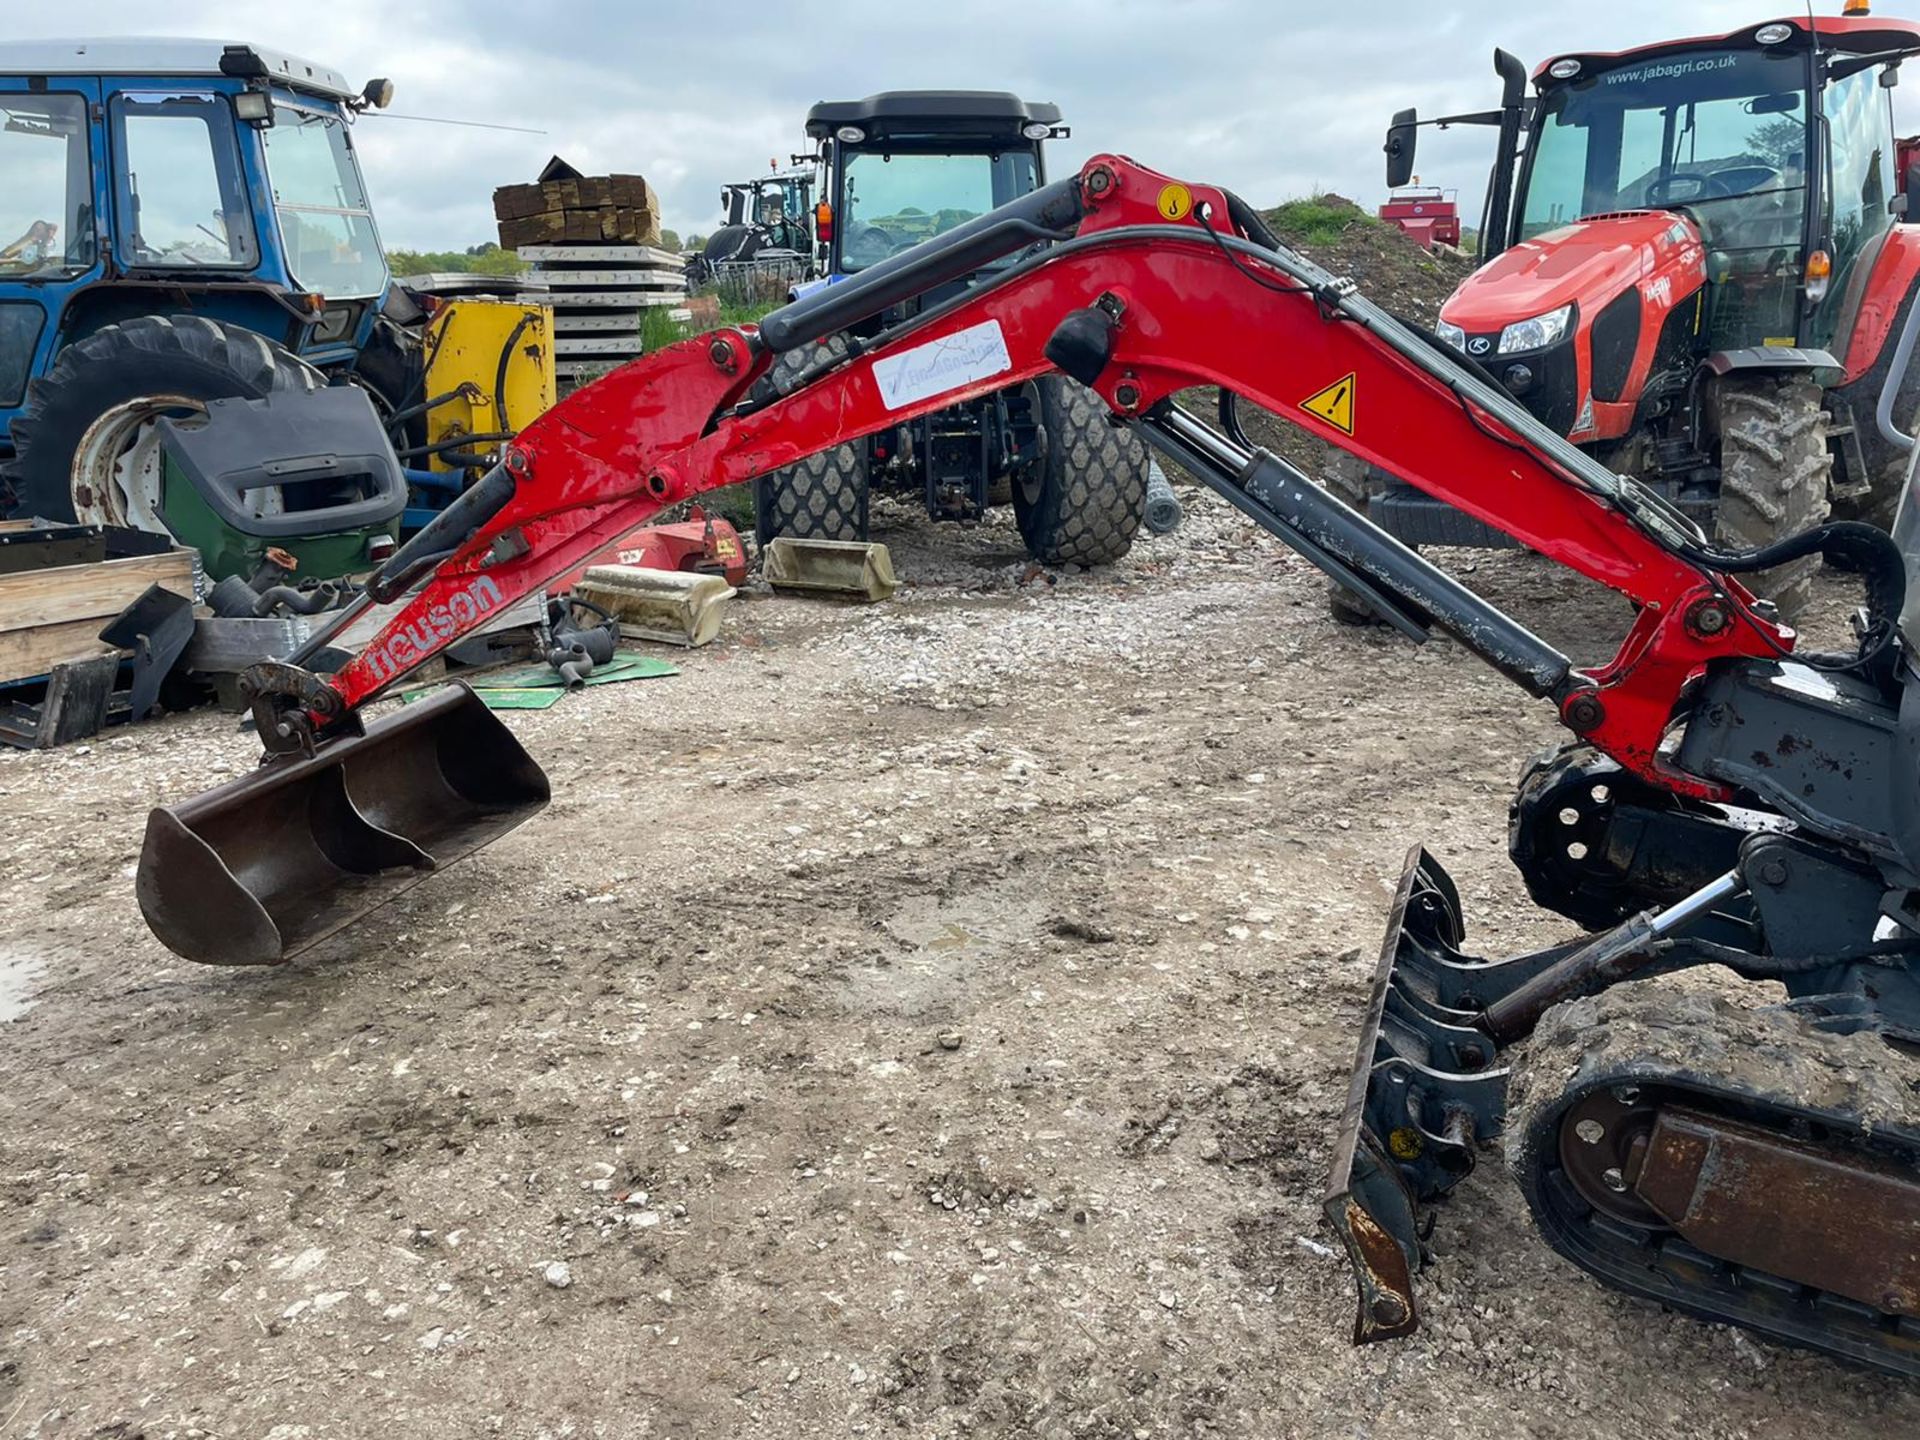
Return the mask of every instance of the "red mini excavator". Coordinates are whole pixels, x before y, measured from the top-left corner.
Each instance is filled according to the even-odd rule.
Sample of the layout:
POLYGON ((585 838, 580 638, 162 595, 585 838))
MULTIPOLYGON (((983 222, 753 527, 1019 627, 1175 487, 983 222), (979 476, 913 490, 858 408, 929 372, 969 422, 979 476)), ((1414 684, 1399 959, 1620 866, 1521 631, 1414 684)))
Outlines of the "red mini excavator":
POLYGON ((1748 554, 1721 552, 1670 503, 1571 446, 1468 360, 1282 247, 1244 201, 1111 156, 767 317, 659 351, 572 395, 509 445, 504 462, 405 546, 369 584, 367 604, 415 595, 359 657, 328 679, 280 663, 247 677, 268 759, 253 776, 152 815, 137 890, 152 930, 181 956, 217 964, 273 963, 316 942, 405 885, 528 819, 548 798, 544 774, 497 721, 460 689, 361 727, 364 704, 494 612, 667 506, 937 409, 1060 371, 1099 395, 1112 417, 1348 587, 1414 641, 1439 627, 1558 714, 1572 741, 1529 772, 1513 807, 1512 851, 1532 894, 1588 932, 1543 952, 1490 962, 1465 956, 1459 897, 1439 863, 1415 849, 1401 883, 1365 1020, 1325 1210, 1355 1264, 1362 1340, 1412 1331, 1426 1213, 1496 1136, 1548 1242, 1607 1283, 1687 1311, 1902 1373, 1920 1374, 1920 700, 1908 650, 1920 618, 1904 606, 1920 514, 1909 506, 1895 534, 1841 521, 1748 554), (1236 397, 1264 406, 1631 599, 1638 613, 1617 656, 1585 669, 1245 437, 1236 397), (1862 575, 1868 599, 1846 653, 1808 656, 1737 578, 1818 553, 1862 575), (1772 1008, 1741 1008, 1716 995, 1706 970, 1677 991, 1660 976, 1710 964, 1778 987, 1772 1008), (902 319, 797 371, 776 361, 885 312, 902 319), (1217 425, 1175 403, 1200 385, 1223 394, 1217 425))

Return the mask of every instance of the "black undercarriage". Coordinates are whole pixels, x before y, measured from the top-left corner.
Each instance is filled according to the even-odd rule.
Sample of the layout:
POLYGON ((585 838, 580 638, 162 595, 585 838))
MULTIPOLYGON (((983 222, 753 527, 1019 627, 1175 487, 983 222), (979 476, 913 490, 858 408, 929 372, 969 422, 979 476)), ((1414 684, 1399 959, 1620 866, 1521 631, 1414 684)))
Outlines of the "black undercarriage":
POLYGON ((1852 797, 1897 766, 1898 708, 1860 677, 1825 677, 1805 667, 1761 664, 1717 675, 1680 750, 1692 773, 1744 777, 1750 808, 1686 802, 1633 777, 1587 747, 1574 744, 1530 766, 1511 808, 1510 850, 1533 898, 1596 933, 1543 951, 1491 962, 1468 956, 1459 896, 1440 864, 1418 847, 1409 858, 1375 979, 1326 1210, 1354 1262, 1361 1289, 1357 1339, 1391 1339, 1418 1326, 1412 1277, 1422 1265, 1429 1205, 1455 1187, 1495 1136, 1547 1242, 1607 1283, 1682 1310, 1903 1375, 1920 1377, 1920 1251, 1903 1239, 1920 1232, 1920 937, 1884 916, 1897 906, 1888 870, 1903 817, 1855 815, 1852 844, 1824 837, 1808 822, 1845 790, 1852 797), (1772 991, 1758 1006, 1734 1004, 1678 972, 1717 964, 1772 991))
MULTIPOLYGON (((1324 1211, 1349 1253, 1360 1292, 1356 1340, 1393 1339, 1419 1327, 1415 1288, 1436 1201, 1452 1190, 1496 1139, 1549 1244, 1608 1284, 1688 1312, 1905 1376, 1920 1376, 1920 961, 1920 685, 1893 617, 1912 625, 1898 571, 1913 564, 1920 520, 1904 511, 1893 542, 1875 535, 1876 562, 1858 655, 1724 661, 1691 688, 1662 753, 1665 764, 1726 788, 1724 805, 1677 797, 1578 743, 1534 763, 1512 803, 1509 848, 1533 898, 1585 931, 1551 948, 1494 961, 1469 955, 1460 896, 1441 864, 1416 846, 1399 885, 1361 1033, 1324 1211), (1740 1004, 1714 993, 1747 982, 1740 1004)), ((1438 627, 1535 694, 1556 694, 1572 662, 1266 452, 1251 451, 1172 407, 1147 419, 1143 436, 1416 639, 1438 627)))

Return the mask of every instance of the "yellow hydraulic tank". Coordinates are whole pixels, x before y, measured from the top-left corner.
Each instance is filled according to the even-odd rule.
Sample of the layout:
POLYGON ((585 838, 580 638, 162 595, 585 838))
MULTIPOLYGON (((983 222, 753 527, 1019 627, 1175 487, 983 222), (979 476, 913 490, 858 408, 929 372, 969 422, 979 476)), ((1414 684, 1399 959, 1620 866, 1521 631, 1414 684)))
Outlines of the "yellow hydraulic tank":
MULTIPOLYGON (((439 472, 460 469, 458 442, 465 437, 515 434, 556 403, 552 340, 553 316, 550 306, 497 299, 463 297, 446 301, 430 320, 425 337, 427 396, 455 396, 427 412, 428 442, 432 448, 431 469, 439 472), (455 442, 450 459, 438 447, 455 442)), ((498 448, 499 441, 479 440, 473 448, 482 451, 498 448)))

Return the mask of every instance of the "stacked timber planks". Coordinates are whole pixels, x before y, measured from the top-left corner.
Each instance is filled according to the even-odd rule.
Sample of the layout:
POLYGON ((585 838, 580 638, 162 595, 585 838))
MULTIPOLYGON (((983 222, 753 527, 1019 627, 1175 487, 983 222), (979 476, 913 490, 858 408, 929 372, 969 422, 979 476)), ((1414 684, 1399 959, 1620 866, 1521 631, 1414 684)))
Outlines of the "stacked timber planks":
POLYGON ((641 316, 648 307, 685 307, 687 299, 681 256, 654 246, 536 246, 519 252, 533 267, 529 278, 544 286, 546 303, 553 308, 556 375, 563 384, 572 383, 637 357, 642 352, 641 316))
POLYGON ((652 187, 638 175, 586 176, 556 155, 533 184, 504 186, 493 193, 502 247, 516 251, 533 267, 526 280, 544 291, 554 311, 556 376, 565 388, 641 354, 641 316, 648 307, 686 304, 682 257, 661 247, 660 206, 652 187))
POLYGON ((638 175, 582 176, 556 157, 536 183, 504 186, 493 192, 502 248, 516 251, 531 245, 571 244, 652 246, 661 243, 660 212, 657 196, 646 180, 638 175))
POLYGON ((158 552, 127 554, 96 527, 54 527, 24 520, 0 522, 0 685, 50 674, 61 663, 114 652, 98 633, 155 583, 191 601, 199 598, 205 582, 197 551, 160 542, 135 547, 158 552))

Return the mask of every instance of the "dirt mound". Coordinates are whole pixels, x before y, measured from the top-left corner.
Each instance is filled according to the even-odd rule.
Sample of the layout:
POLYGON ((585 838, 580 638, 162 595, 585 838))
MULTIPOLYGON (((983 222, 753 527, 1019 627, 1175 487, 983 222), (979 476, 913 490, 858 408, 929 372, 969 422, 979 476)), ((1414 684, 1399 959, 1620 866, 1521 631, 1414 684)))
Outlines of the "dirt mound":
POLYGON ((1425 250, 1395 226, 1380 221, 1343 196, 1327 193, 1284 203, 1262 214, 1283 243, 1335 273, 1353 278, 1368 297, 1399 316, 1431 327, 1440 307, 1473 267, 1468 259, 1425 250))

